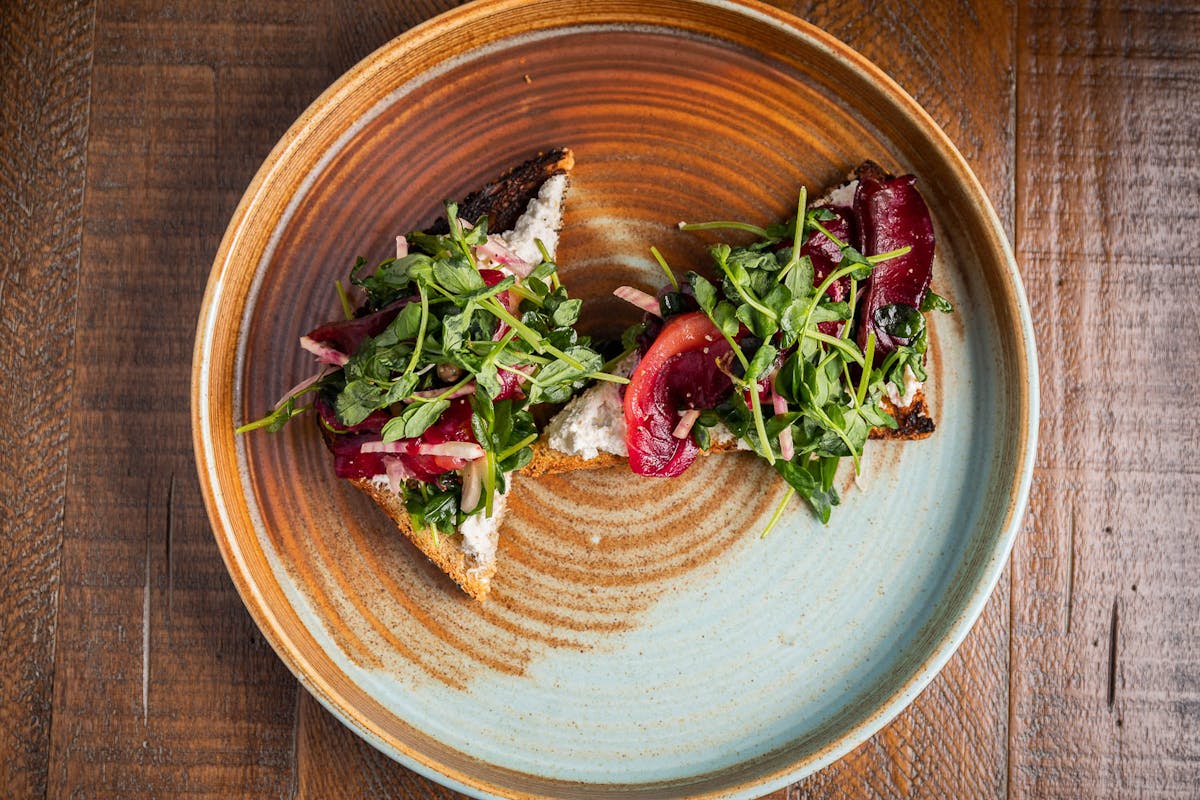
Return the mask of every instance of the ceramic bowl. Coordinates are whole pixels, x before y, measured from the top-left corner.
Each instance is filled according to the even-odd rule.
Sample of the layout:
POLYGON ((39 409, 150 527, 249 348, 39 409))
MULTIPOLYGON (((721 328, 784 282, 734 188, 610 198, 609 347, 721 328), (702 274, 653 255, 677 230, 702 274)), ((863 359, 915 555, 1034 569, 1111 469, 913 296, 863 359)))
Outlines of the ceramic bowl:
POLYGON ((262 632, 307 689, 358 734, 401 763, 457 789, 480 797, 755 796, 785 785, 847 753, 896 715, 936 674, 976 620, 1004 564, 1026 504, 1036 433, 1036 366, 1028 308, 1002 228, 968 165, 928 115, 877 68, 824 33, 769 7, 718 0, 494 1, 464 6, 404 34, 357 65, 312 104, 273 150, 239 204, 215 260, 197 332, 193 380, 194 439, 201 482, 218 543, 234 582, 262 632), (768 538, 757 535, 783 494, 774 472, 746 454, 706 458, 674 482, 642 479, 620 469, 516 481, 491 600, 474 604, 416 554, 366 498, 335 478, 314 426, 300 422, 276 434, 233 435, 236 424, 260 415, 312 366, 296 339, 339 312, 333 286, 359 255, 375 262, 390 253, 395 235, 430 223, 444 199, 460 196, 535 152, 568 145, 577 156, 559 251, 564 282, 585 301, 584 325, 595 335, 613 335, 636 316, 609 294, 620 283, 654 287, 662 281, 648 249, 655 244, 679 271, 704 264, 713 237, 680 232, 677 220, 740 219, 765 225, 789 215, 801 184, 819 192, 866 158, 917 176, 936 221, 940 259, 933 285, 957 310, 933 321, 929 397, 939 430, 924 442, 870 444, 862 485, 843 482, 843 502, 825 527, 796 502, 768 538))

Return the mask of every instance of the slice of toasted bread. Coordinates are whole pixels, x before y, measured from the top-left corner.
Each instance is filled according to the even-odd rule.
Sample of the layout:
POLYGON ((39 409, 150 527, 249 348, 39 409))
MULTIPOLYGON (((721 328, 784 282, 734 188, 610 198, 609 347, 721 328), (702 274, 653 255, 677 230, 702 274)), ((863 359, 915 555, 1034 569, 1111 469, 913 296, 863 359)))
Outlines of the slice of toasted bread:
MULTIPOLYGON (((425 555, 475 600, 485 600, 496 568, 495 557, 500 515, 498 508, 492 520, 472 519, 477 527, 470 537, 459 534, 449 536, 426 530, 414 530, 402 497, 383 483, 368 479, 357 479, 350 482, 374 501, 394 522, 399 530, 425 555)), ((541 153, 503 174, 500 178, 468 196, 459 205, 459 218, 473 221, 486 214, 490 231, 498 233, 514 230, 526 213, 534 213, 534 202, 552 177, 567 174, 574 164, 573 154, 567 149, 556 149, 541 153)), ((439 218, 426 232, 445 235, 449 230, 446 218, 439 218)), ((553 199, 561 202, 562 192, 560 186, 553 199)), ((547 247, 553 256, 553 242, 547 242, 547 247)), ((536 213, 545 214, 545 208, 538 208, 536 213)))
MULTIPOLYGON (((573 471, 611 468, 628 462, 622 445, 617 453, 612 451, 613 442, 596 447, 591 443, 579 452, 572 452, 570 440, 558 437, 557 442, 567 450, 556 449, 544 439, 534 444, 534 458, 523 470, 524 475, 535 476, 573 471)), ((870 433, 871 439, 902 440, 922 439, 931 435, 935 428, 924 392, 918 387, 907 397, 883 397, 883 408, 896 419, 897 428, 873 428, 870 433)), ((813 207, 824 205, 846 205, 852 202, 858 179, 856 171, 813 203, 813 207)), ((742 449, 727 431, 727 437, 715 441, 703 454, 728 453, 742 449)), ((576 398, 552 420, 547 430, 552 433, 556 425, 566 425, 562 416, 572 414, 575 408, 588 406, 587 397, 576 398)), ((615 389, 612 384, 598 383, 585 391, 583 395, 606 393, 610 396, 606 407, 611 410, 615 389)), ((623 439, 623 421, 616 421, 615 436, 623 439)), ((862 169, 869 165, 876 170, 880 168, 866 161, 862 169)), ((586 425, 590 420, 579 420, 586 425)), ((556 441, 552 434, 549 441, 556 441)), ((593 406, 601 405, 598 400, 593 406)))
POLYGON ((451 536, 428 530, 414 530, 402 497, 387 487, 368 479, 357 479, 349 482, 370 497, 394 522, 399 530, 426 556, 461 587, 465 593, 476 600, 484 600, 489 592, 491 579, 496 571, 494 547, 489 554, 478 554, 470 552, 464 546, 464 538, 460 535, 451 536))

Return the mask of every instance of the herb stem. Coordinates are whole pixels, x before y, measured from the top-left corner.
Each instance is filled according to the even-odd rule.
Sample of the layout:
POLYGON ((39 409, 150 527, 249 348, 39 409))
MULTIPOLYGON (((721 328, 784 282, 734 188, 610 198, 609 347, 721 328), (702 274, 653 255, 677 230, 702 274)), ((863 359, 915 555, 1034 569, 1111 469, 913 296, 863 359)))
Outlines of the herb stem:
POLYGON ((483 489, 485 497, 485 516, 489 518, 493 515, 494 497, 496 482, 495 475, 496 471, 497 459, 496 455, 491 449, 485 450, 486 470, 483 481, 484 485, 483 489))
POLYGON ((599 372, 587 373, 584 378, 598 380, 620 384, 629 384, 630 380, 625 377, 612 374, 603 371, 599 372))
POLYGON ((354 313, 349 296, 340 279, 335 280, 335 287, 345 318, 348 320, 354 318, 354 313))
POLYGON ((795 489, 789 485, 783 497, 762 533, 760 534, 760 538, 765 538, 772 530, 780 518, 785 508, 791 499, 796 493, 795 489))
POLYGON ((804 411, 803 413, 810 414, 820 421, 826 427, 837 435, 845 444, 851 455, 856 473, 860 472, 860 455, 849 439, 844 430, 834 424, 832 420, 825 414, 823 410, 817 407, 813 407, 811 411, 804 411))
POLYGON ((751 383, 749 390, 751 397, 751 410, 755 425, 757 435, 765 452, 763 453, 769 464, 774 465, 776 459, 765 430, 765 424, 762 412, 757 381, 751 383))
POLYGON ((814 228, 824 235, 836 246, 840 249, 845 248, 847 244, 828 230, 819 220, 814 219, 810 221, 814 228))
POLYGON ((912 250, 911 245, 906 245, 898 249, 870 256, 866 256, 866 260, 872 264, 876 264, 900 257, 907 254, 912 250))
POLYGON ((650 252, 656 260, 668 279, 674 290, 677 292, 679 291, 679 284, 666 260, 655 246, 650 246, 650 252))
POLYGON ((496 455, 496 461, 501 462, 531 444, 537 439, 539 434, 535 432, 516 443, 512 445, 496 455))
POLYGON ((435 397, 427 398, 411 395, 408 399, 413 402, 424 403, 437 402, 448 398, 456 391, 462 388, 473 379, 472 375, 468 374, 455 384, 449 387, 442 393, 435 397))
MULTIPOLYGON (((808 331, 812 315, 820 301, 825 295, 829 287, 842 277, 855 271, 862 265, 853 263, 831 272, 817 288, 806 310, 803 324, 800 328, 806 336, 812 335, 808 331)), ((853 309, 849 320, 853 321, 853 309)))
POLYGON ((805 226, 805 215, 807 203, 807 188, 802 186, 799 193, 792 250, 788 262, 779 274, 778 279, 781 284, 789 272, 799 264, 801 256, 801 250, 803 242, 803 234, 805 226))
POLYGON ((507 289, 525 300, 530 302, 541 308, 543 305, 542 299, 533 292, 517 283, 515 283, 507 289))
POLYGON ((729 269, 727 264, 724 259, 718 258, 717 262, 722 271, 728 279, 744 302, 767 317, 773 322, 778 323, 778 316, 776 312, 763 304, 753 293, 746 290, 742 285, 740 281, 735 280, 729 269))
POLYGON ((830 336, 817 330, 813 330, 805 329, 803 335, 805 337, 814 339, 834 347, 861 366, 865 363, 862 355, 854 345, 843 339, 830 336))
POLYGON ((875 331, 870 331, 867 339, 861 378, 856 397, 857 404, 860 409, 864 405, 865 399, 868 386, 872 372, 871 367, 875 350, 876 340, 875 331))
POLYGON ((744 231, 755 235, 762 239, 770 239, 770 233, 765 229, 748 223, 733 221, 715 221, 703 223, 679 223, 679 229, 685 231, 699 231, 728 229, 744 231))
POLYGON ((408 375, 414 371, 422 351, 429 315, 429 302, 427 293, 423 284, 418 282, 417 287, 420 295, 421 309, 421 314, 418 331, 415 341, 414 349, 409 362, 403 374, 408 375))

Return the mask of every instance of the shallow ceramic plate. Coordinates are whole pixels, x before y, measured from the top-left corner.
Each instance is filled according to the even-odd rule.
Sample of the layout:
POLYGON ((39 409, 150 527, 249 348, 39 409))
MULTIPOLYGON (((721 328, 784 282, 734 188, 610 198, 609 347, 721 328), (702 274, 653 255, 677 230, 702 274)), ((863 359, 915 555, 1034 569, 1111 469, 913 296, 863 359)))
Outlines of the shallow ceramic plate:
POLYGON ((994 213, 962 158, 925 113, 878 70, 827 35, 772 9, 726 2, 505 0, 462 7, 393 41, 340 79, 289 130, 250 185, 222 244, 208 288, 197 335, 193 390, 197 459, 208 508, 227 567, 261 629, 305 686, 352 729, 398 761, 451 786, 480 796, 757 795, 788 783, 851 750, 902 709, 943 665, 979 613, 1002 568, 1026 502, 1037 418, 1034 348, 1020 281, 994 213), (517 481, 491 601, 474 605, 418 557, 365 498, 332 477, 324 449, 311 425, 235 438, 234 424, 259 415, 312 367, 295 342, 304 331, 339 313, 332 287, 358 255, 383 259, 397 233, 431 222, 443 198, 459 196, 541 148, 573 147, 577 159, 559 253, 566 283, 591 302, 584 319, 593 332, 612 334, 634 317, 607 293, 619 283, 659 284, 648 250, 655 243, 680 270, 704 263, 707 239, 677 231, 676 221, 736 218, 764 224, 786 217, 800 186, 827 187, 866 157, 917 175, 937 221, 941 258, 934 285, 958 310, 935 321, 930 395, 939 432, 923 443, 871 444, 865 490, 849 485, 827 528, 796 503, 770 538, 756 535, 781 496, 781 484, 767 468, 743 454, 706 459, 669 484, 614 471, 517 481))

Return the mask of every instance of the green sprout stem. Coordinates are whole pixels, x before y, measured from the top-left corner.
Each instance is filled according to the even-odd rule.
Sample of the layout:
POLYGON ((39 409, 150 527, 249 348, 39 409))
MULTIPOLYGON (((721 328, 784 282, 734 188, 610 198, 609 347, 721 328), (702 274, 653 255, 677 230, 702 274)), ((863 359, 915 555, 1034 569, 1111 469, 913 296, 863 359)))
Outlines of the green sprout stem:
POLYGON ((423 284, 418 283, 417 287, 420 295, 421 309, 421 314, 418 331, 413 352, 404 373, 405 375, 410 374, 414 371, 418 362, 422 349, 429 317, 429 300, 423 284))
POLYGON ((653 256, 665 274, 673 288, 677 293, 679 290, 679 284, 666 260, 655 246, 651 246, 650 251, 653 256))
POLYGON ((340 279, 335 281, 335 287, 345 318, 348 320, 354 318, 354 311, 349 296, 340 279))
POLYGON ((496 455, 496 461, 501 462, 537 440, 539 434, 533 433, 496 455))
POLYGON ((703 223, 679 223, 679 229, 685 231, 700 231, 729 229, 747 232, 755 235, 762 239, 771 239, 769 232, 763 228, 748 223, 733 221, 714 221, 703 223))
POLYGON ((773 529, 779 520, 785 508, 791 499, 797 493, 794 488, 788 485, 783 497, 766 526, 760 535, 760 538, 765 538, 773 529))

